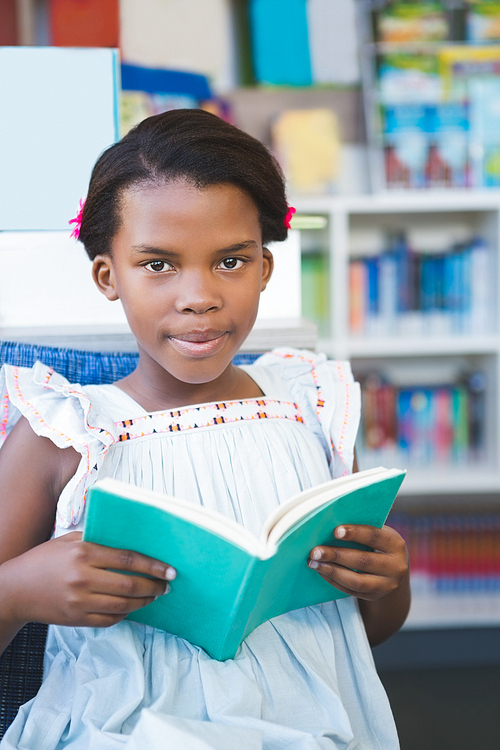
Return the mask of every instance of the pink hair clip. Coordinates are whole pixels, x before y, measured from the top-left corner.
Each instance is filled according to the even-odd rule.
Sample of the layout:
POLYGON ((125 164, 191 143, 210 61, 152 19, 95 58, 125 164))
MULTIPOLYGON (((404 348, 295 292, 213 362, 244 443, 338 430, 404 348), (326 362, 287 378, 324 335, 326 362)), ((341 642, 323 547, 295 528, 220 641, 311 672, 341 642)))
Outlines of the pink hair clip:
POLYGON ((74 238, 78 240, 80 233, 82 218, 83 210, 85 203, 85 199, 79 199, 79 210, 75 218, 72 219, 68 222, 70 225, 74 223, 76 225, 71 233, 70 237, 74 238))
POLYGON ((288 206, 288 210, 286 216, 284 220, 284 224, 287 229, 291 229, 291 223, 292 215, 296 213, 296 209, 292 206, 288 206))

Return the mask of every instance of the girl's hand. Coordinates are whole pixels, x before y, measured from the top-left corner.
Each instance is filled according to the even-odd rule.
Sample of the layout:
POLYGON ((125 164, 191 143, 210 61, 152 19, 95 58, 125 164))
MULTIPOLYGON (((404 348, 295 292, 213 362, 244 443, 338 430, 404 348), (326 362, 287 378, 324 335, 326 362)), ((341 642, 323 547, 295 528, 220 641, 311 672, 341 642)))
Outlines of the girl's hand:
POLYGON ((337 527, 334 533, 336 538, 345 541, 352 541, 372 547, 375 551, 366 551, 340 546, 324 546, 316 547, 310 552, 309 566, 317 571, 328 582, 343 592, 367 601, 377 601, 396 591, 408 575, 409 568, 407 551, 405 541, 394 529, 385 526, 381 529, 364 525, 346 525, 337 527))
POLYGON ((148 604, 167 592, 176 573, 169 565, 132 551, 114 549, 82 541, 82 533, 73 532, 34 547, 26 552, 5 562, 0 568, 0 585, 8 589, 8 596, 1 596, 4 601, 11 602, 10 620, 23 624, 29 621, 76 626, 107 627, 121 621, 127 614, 148 604), (116 571, 126 571, 137 575, 129 575, 116 571))

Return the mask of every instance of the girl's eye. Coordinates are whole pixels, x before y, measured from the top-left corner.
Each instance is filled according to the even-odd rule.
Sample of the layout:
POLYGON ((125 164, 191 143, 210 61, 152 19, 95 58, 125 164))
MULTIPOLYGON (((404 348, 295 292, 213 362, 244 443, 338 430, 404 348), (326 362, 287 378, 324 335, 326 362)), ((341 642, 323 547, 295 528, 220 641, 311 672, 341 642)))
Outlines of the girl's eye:
POLYGON ((220 264, 223 269, 228 270, 233 270, 238 269, 242 267, 244 263, 243 261, 237 258, 226 258, 220 264))
POLYGON ((170 265, 165 261, 160 260, 152 261, 145 265, 145 268, 154 272, 160 272, 168 269, 170 265))

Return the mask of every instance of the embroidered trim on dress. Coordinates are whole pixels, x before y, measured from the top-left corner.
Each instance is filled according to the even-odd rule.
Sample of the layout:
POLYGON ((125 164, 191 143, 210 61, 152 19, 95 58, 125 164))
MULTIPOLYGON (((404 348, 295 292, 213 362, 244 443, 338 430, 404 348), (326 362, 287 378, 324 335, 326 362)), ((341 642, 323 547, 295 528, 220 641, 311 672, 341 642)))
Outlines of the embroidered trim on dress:
MULTIPOLYGON (((334 445, 333 439, 329 435, 329 445, 331 453, 328 463, 332 463, 336 452, 345 467, 342 477, 350 473, 345 459, 344 450, 344 444, 346 437, 346 432, 351 410, 350 388, 345 376, 343 363, 340 361, 336 361, 340 382, 345 386, 345 410, 341 433, 338 446, 334 445)), ((273 355, 286 359, 298 358, 311 366, 311 373, 317 392, 316 413, 321 424, 322 422, 322 411, 325 406, 325 401, 324 392, 316 368, 316 361, 314 357, 295 353, 282 353, 277 351, 273 351, 273 355)))
MULTIPOLYGON (((344 445, 347 434, 347 429, 351 415, 351 392, 350 383, 345 379, 344 366, 339 360, 337 366, 340 381, 344 384, 345 390, 345 409, 341 432, 337 449, 338 454, 345 466, 346 462, 344 456, 344 445)), ((344 477, 348 472, 347 467, 343 474, 344 477)))
POLYGON ((9 396, 7 388, 3 394, 1 407, 0 430, 0 447, 5 440, 7 435, 6 431, 9 414, 9 396))
POLYGON ((260 419, 286 419, 300 423, 304 421, 297 403, 267 399, 253 399, 248 400, 224 402, 148 414, 129 420, 114 422, 117 432, 117 440, 121 442, 157 433, 167 432, 171 433, 220 424, 234 423, 240 421, 260 419))

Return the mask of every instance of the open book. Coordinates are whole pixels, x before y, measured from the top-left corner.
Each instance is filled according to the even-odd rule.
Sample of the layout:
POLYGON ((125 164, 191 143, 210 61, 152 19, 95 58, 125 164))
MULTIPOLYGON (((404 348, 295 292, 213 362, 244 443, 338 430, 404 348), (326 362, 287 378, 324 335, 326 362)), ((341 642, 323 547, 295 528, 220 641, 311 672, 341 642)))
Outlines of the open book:
POLYGON ((203 648, 216 660, 233 658, 240 644, 257 626, 271 618, 293 610, 346 596, 325 581, 306 564, 313 546, 347 544, 335 539, 332 532, 340 524, 366 524, 382 527, 405 475, 403 471, 377 468, 332 480, 301 492, 279 507, 267 518, 259 539, 233 520, 199 505, 174 497, 146 490, 109 478, 96 482, 89 490, 84 540, 112 547, 134 550, 168 563, 177 569, 177 574, 169 594, 130 614, 129 619, 145 623, 175 634, 203 648))

